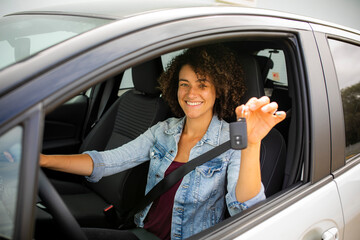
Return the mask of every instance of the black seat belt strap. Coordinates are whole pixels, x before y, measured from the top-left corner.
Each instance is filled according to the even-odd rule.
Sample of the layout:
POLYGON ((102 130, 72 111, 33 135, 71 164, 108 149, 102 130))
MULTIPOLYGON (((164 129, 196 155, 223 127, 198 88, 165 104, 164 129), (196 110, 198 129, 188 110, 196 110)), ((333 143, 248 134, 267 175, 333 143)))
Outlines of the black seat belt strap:
POLYGON ((106 107, 111 96, 111 93, 113 89, 115 79, 111 79, 107 81, 103 91, 99 106, 96 120, 93 123, 91 127, 92 128, 96 125, 104 113, 105 111, 105 107, 106 107))
POLYGON ((125 224, 131 221, 133 222, 133 218, 136 213, 143 209, 148 205, 159 197, 164 193, 169 190, 172 186, 182 179, 185 175, 204 163, 213 159, 231 148, 230 140, 222 144, 203 154, 181 166, 168 175, 152 188, 146 195, 130 212, 126 220, 125 224))

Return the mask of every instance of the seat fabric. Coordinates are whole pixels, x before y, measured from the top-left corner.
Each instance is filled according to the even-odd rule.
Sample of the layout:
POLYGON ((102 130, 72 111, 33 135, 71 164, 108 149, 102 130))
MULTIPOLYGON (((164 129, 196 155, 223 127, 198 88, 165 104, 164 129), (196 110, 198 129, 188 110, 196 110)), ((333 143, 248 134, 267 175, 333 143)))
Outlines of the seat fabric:
POLYGON ((286 151, 286 146, 284 138, 281 134, 277 129, 273 128, 262 141, 261 146, 260 162, 261 166, 261 176, 262 180, 265 190, 265 195, 268 197, 282 190, 282 186, 283 184, 285 167, 286 151))

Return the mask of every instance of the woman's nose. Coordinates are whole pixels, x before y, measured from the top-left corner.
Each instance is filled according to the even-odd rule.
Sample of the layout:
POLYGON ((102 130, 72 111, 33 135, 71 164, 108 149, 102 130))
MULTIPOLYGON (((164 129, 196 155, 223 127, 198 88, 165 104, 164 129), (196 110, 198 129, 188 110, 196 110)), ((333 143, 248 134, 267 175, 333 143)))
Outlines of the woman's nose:
POLYGON ((189 97, 192 97, 197 95, 197 90, 193 87, 189 87, 188 94, 189 97))

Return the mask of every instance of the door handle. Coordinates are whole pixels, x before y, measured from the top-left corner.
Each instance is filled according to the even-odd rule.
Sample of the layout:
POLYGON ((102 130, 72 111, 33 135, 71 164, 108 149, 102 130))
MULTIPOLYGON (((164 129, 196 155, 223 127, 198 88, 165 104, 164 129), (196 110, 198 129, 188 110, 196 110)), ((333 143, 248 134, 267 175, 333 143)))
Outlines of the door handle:
POLYGON ((339 232, 337 228, 335 227, 333 228, 332 228, 326 231, 322 234, 322 240, 339 240, 339 232))

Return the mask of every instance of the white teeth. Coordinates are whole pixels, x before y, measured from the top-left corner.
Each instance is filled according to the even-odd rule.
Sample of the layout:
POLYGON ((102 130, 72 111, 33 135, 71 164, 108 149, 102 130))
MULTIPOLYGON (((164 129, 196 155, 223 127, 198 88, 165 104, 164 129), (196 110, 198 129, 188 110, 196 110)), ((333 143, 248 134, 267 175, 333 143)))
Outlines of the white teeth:
POLYGON ((186 102, 187 104, 193 106, 199 105, 202 103, 200 102, 186 102))

